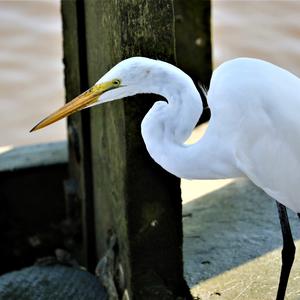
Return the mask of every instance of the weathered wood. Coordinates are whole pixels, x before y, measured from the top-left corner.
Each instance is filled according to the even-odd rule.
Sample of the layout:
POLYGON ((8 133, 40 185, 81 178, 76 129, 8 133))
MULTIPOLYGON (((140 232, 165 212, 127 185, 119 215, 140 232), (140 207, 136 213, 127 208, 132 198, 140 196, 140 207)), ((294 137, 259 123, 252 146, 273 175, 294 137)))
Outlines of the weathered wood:
POLYGON ((177 65, 191 76, 193 79, 198 81, 205 86, 208 87, 210 81, 212 69, 211 35, 210 32, 211 2, 207 0, 191 0, 187 1, 183 0, 174 0, 176 39, 176 53, 177 65))
MULTIPOLYGON (((94 173, 95 213, 98 251, 100 255, 105 252, 107 236, 111 230, 116 233, 118 246, 117 260, 124 270, 127 280, 125 287, 135 299, 158 299, 164 297, 172 299, 189 294, 183 278, 181 246, 182 242, 181 207, 179 180, 169 175, 153 162, 147 153, 140 132, 140 122, 156 98, 139 96, 129 102, 113 103, 92 112, 93 157, 94 173)), ((173 10, 171 1, 134 1, 105 1, 86 6, 88 67, 90 84, 94 82, 114 64, 127 57, 138 55, 157 58, 174 62, 173 10)))
MULTIPOLYGON (((183 70, 192 77, 196 85, 200 84, 208 89, 212 71, 212 58, 211 35, 211 29, 210 25, 211 17, 211 1, 207 0, 174 0, 176 42, 176 58, 178 67, 183 70)), ((201 117, 200 123, 207 121, 210 117, 210 111, 206 109, 201 117)), ((204 106, 208 105, 203 96, 204 106)), ((201 93, 200 88, 199 91, 201 93)))
MULTIPOLYGON (((86 266, 89 270, 94 270, 96 261, 95 246, 95 240, 93 214, 94 209, 93 205, 92 184, 91 156, 90 151, 90 114, 87 110, 71 116, 68 120, 69 164, 70 177, 66 185, 66 196, 69 219, 77 220, 79 229, 82 225, 82 232, 80 232, 77 245, 73 248, 78 250, 77 256, 82 264, 86 266)), ((84 8, 83 1, 62 1, 63 37, 65 76, 66 99, 70 100, 88 88, 87 73, 87 64, 85 34, 85 27, 84 8)))
MULTIPOLYGON (((126 103, 121 101, 104 105, 90 111, 90 125, 88 118, 84 121, 76 120, 76 130, 79 134, 79 154, 82 162, 75 162, 78 166, 75 177, 79 179, 79 196, 84 202, 89 201, 88 196, 93 196, 95 208, 95 224, 98 258, 102 257, 108 249, 108 242, 112 236, 116 235, 116 244, 113 248, 116 259, 116 271, 113 278, 120 296, 127 292, 133 299, 174 299, 178 297, 190 297, 188 288, 183 278, 181 203, 179 179, 168 174, 152 161, 147 153, 140 134, 140 122, 158 96, 138 96, 126 103), (84 139, 87 133, 89 141, 90 128, 92 137, 90 147, 84 139), (94 184, 88 186, 88 192, 84 191, 89 179, 94 184), (89 174, 91 163, 93 175, 89 174), (120 280, 120 276, 125 278, 125 282, 120 280)), ((71 3, 66 1, 63 6, 64 21, 66 77, 67 95, 72 96, 82 90, 81 77, 87 77, 90 86, 113 65, 126 57, 138 55, 162 59, 174 63, 174 24, 172 0, 155 0, 150 1, 142 0, 111 1, 103 0, 71 3), (87 55, 86 65, 79 67, 80 76, 76 73, 83 57, 79 58, 72 52, 80 52, 79 43, 75 30, 80 36, 85 35, 80 46, 87 48, 80 53, 87 55), (80 29, 72 18, 80 19, 80 29), (78 40, 72 46, 68 45, 71 39, 78 40), (71 72, 75 63, 75 75, 71 72), (67 77, 72 73, 72 80, 67 77)), ((71 141, 71 159, 74 163, 73 153, 77 146, 71 141)))

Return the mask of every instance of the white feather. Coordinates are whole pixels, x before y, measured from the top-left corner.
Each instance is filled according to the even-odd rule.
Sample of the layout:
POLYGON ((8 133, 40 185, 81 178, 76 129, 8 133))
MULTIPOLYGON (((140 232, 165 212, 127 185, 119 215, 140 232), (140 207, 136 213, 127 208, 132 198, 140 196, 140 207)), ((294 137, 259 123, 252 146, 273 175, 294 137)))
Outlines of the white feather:
POLYGON ((184 142, 191 133, 203 110, 200 96, 190 77, 174 66, 163 62, 139 57, 125 60, 117 65, 97 82, 100 83, 117 78, 121 80, 124 87, 106 92, 99 99, 100 103, 140 93, 155 93, 165 97, 169 103, 160 101, 154 104, 142 122, 142 133, 148 152, 155 161, 168 171, 179 177, 193 179, 226 178, 244 176, 248 177, 258 186, 278 201, 297 212, 300 211, 300 79, 287 71, 264 61, 248 58, 241 58, 229 61, 220 66, 213 74, 207 97, 212 116, 207 130, 203 138, 193 145, 185 145, 184 142))

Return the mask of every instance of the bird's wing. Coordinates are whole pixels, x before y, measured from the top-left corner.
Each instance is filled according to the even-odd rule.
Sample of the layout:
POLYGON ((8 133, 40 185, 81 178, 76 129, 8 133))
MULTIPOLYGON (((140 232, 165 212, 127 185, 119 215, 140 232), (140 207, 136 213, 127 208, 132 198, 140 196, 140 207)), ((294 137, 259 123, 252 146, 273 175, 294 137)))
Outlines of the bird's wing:
POLYGON ((297 113, 288 108, 275 115, 274 111, 268 112, 260 108, 255 110, 252 115, 248 115, 241 120, 235 143, 235 156, 237 165, 255 184, 263 189, 269 195, 286 206, 297 212, 300 212, 300 119, 297 113))

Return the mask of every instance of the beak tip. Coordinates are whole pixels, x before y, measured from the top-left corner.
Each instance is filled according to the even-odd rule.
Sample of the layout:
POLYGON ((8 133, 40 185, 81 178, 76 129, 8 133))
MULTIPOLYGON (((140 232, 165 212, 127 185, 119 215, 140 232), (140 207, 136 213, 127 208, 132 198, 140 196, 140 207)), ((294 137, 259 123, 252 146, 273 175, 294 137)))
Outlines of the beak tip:
POLYGON ((30 133, 35 131, 41 128, 40 125, 40 123, 36 125, 29 131, 30 133))
POLYGON ((105 90, 102 85, 99 85, 97 89, 95 91, 89 90, 83 93, 75 98, 71 101, 67 102, 64 106, 41 121, 36 125, 29 131, 30 133, 34 131, 36 131, 45 127, 59 120, 72 114, 73 113, 82 109, 90 106, 96 102, 98 97, 105 91, 110 89, 106 87, 105 90))

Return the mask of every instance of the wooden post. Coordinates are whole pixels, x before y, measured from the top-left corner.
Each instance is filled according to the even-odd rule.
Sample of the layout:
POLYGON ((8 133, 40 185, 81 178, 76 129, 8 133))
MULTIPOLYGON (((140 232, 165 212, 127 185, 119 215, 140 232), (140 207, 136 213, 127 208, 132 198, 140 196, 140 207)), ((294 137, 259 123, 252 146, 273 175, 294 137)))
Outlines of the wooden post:
POLYGON ((210 81, 212 69, 211 40, 210 28, 211 4, 209 0, 191 0, 187 1, 183 0, 174 0, 176 39, 176 51, 177 65, 192 77, 196 81, 201 82, 204 86, 208 87, 210 81))
MULTIPOLYGON (((81 262, 84 265, 90 270, 94 270, 96 262, 94 215, 92 181, 90 129, 90 111, 83 111, 68 118, 69 165, 70 178, 65 183, 65 188, 67 204, 67 213, 72 223, 73 230, 78 232, 77 240, 73 240, 69 246, 73 251, 81 262)), ((88 88, 86 46, 85 18, 83 1, 62 1, 63 37, 65 76, 66 99, 70 100, 88 88)))
MULTIPOLYGON (((93 262, 93 234, 96 241, 97 258, 102 258, 100 268, 109 270, 106 274, 104 280, 112 293, 116 292, 120 298, 128 294, 131 299, 175 299, 179 298, 192 299, 183 277, 182 252, 182 229, 180 181, 163 170, 149 157, 140 134, 140 122, 158 96, 140 95, 126 102, 122 101, 109 103, 72 117, 69 123, 71 171, 78 188, 73 202, 82 202, 85 254, 86 261, 93 262)), ((115 64, 124 58, 138 55, 160 59, 174 63, 174 20, 172 0, 124 0, 78 1, 73 2, 65 1, 62 8, 64 19, 64 46, 65 52, 67 99, 71 98, 92 84, 115 64)))
MULTIPOLYGON (((176 54, 177 66, 183 70, 193 78, 196 86, 200 84, 208 89, 212 71, 211 31, 210 27, 211 13, 211 1, 207 0, 188 0, 174 0, 176 42, 176 54)), ((202 117, 201 115, 200 123, 207 121, 210 117, 210 110, 204 110, 202 117)), ((202 98, 204 106, 208 104, 203 96, 202 98)), ((200 88, 199 91, 201 93, 200 88)))

